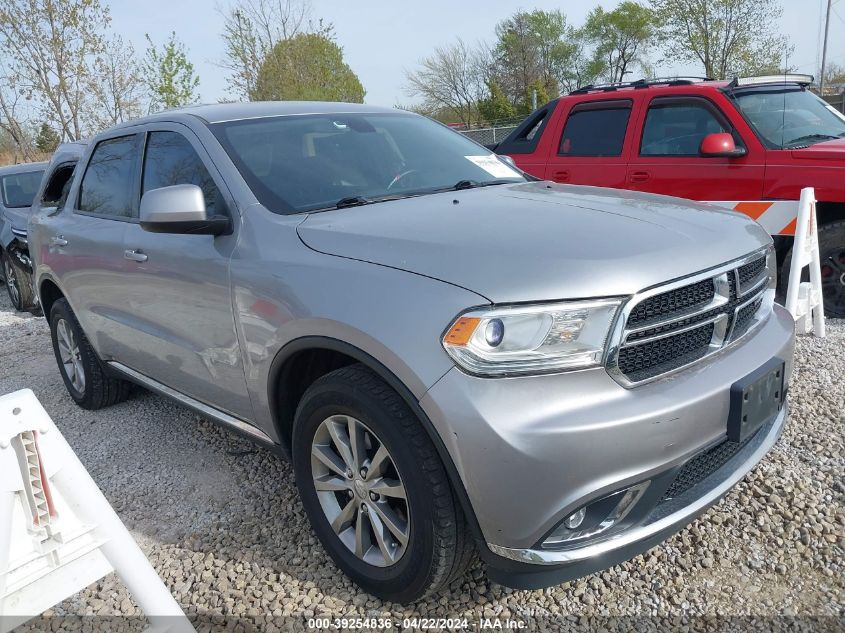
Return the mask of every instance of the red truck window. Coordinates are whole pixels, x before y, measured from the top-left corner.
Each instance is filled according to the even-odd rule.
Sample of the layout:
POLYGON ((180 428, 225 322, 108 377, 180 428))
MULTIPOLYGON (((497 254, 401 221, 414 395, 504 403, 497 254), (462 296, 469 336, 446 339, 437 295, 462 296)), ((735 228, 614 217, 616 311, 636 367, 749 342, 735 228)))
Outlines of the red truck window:
POLYGON ((631 114, 632 100, 614 100, 575 105, 568 117, 561 137, 558 154, 564 156, 621 156, 628 123, 631 114))
POLYGON ((642 135, 640 150, 640 156, 697 156, 702 139, 709 134, 723 132, 731 132, 730 126, 708 101, 701 99, 670 99, 654 99, 648 109, 642 135))

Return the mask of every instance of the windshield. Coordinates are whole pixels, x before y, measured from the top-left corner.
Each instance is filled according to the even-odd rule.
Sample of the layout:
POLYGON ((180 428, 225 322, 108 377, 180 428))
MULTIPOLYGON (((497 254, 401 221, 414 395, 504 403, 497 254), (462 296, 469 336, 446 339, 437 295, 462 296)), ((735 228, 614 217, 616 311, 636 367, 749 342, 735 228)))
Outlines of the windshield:
POLYGON ((41 181, 42 176, 44 172, 44 170, 5 175, 0 178, 0 192, 2 192, 3 205, 8 208, 23 208, 31 206, 41 181))
POLYGON ((773 149, 786 149, 810 145, 828 140, 845 137, 845 116, 833 107, 811 92, 800 88, 780 86, 776 88, 754 89, 744 92, 735 92, 733 97, 743 115, 760 136, 767 146, 773 149))
POLYGON ((448 128, 423 117, 398 113, 354 114, 287 115, 214 124, 212 129, 261 203, 271 211, 288 214, 321 209, 349 206, 446 190, 526 180, 521 174, 488 150, 448 128))

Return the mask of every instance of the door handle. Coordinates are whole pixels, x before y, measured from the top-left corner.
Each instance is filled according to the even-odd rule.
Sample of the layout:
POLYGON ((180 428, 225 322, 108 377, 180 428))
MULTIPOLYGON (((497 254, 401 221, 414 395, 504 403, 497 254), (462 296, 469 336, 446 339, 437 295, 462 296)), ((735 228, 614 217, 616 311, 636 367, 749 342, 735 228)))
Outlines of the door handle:
POLYGON ((50 246, 63 247, 68 245, 68 241, 62 236, 55 236, 50 239, 50 246))
POLYGON ((563 171, 558 171, 554 172, 554 180, 559 182, 564 181, 568 181, 570 177, 569 171, 561 170, 563 171))
POLYGON ((650 178, 650 173, 645 171, 635 171, 630 174, 630 182, 647 182, 650 178))
POLYGON ((148 256, 142 252, 138 250, 125 250, 124 255, 125 259, 141 263, 148 261, 148 256))

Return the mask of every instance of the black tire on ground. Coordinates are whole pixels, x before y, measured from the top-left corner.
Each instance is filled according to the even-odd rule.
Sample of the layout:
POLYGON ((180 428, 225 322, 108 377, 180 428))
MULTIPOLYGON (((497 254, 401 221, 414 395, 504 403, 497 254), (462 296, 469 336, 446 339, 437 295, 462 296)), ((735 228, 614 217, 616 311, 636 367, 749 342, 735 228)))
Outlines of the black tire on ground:
POLYGON ((127 400, 131 386, 129 382, 109 376, 105 371, 102 364, 90 344, 67 301, 60 298, 53 304, 50 315, 50 328, 54 352, 59 370, 69 394, 78 405, 88 410, 96 410, 127 400), (60 338, 69 334, 77 352, 72 355, 70 370, 62 358, 60 338), (72 372, 81 368, 83 378, 82 382, 73 383, 72 372))
POLYGON ((359 363, 333 371, 320 378, 305 392, 296 414, 292 439, 293 461, 297 484, 305 510, 316 534, 334 561, 349 577, 366 591, 382 599, 403 603, 412 602, 437 591, 463 575, 473 557, 474 547, 459 503, 454 494, 439 455, 419 420, 397 393, 372 371, 359 363), (364 561, 343 543, 332 528, 318 498, 312 471, 312 442, 322 423, 333 415, 349 416, 363 423, 387 449, 405 488, 410 536, 405 551, 396 562, 388 566, 376 566, 364 561))
MULTIPOLYGON (((819 251, 821 268, 825 316, 836 318, 845 318, 845 220, 818 226, 819 251)), ((779 293, 785 301, 792 257, 791 248, 784 260, 780 273, 779 293)), ((802 281, 809 281, 808 269, 804 269, 802 276, 802 281)))
POLYGON ((6 251, 2 251, 1 255, 3 272, 2 274, 7 293, 13 306, 16 311, 22 311, 30 309, 34 306, 34 296, 31 275, 19 265, 14 260, 6 251))

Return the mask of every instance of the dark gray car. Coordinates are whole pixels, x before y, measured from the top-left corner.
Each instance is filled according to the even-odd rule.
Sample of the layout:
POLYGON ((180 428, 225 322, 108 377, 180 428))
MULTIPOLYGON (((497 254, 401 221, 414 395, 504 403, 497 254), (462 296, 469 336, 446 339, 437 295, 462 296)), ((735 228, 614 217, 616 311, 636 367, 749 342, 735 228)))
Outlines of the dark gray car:
POLYGON ((3 280, 10 299, 14 308, 19 311, 32 307, 34 296, 31 279, 32 269, 28 254, 27 235, 27 228, 31 206, 35 195, 38 189, 47 163, 28 163, 0 168, 0 276, 3 280))
POLYGON ((30 225, 37 289, 50 325, 59 368, 71 397, 91 410, 126 399, 131 381, 156 391, 292 459, 302 502, 318 537, 339 566, 366 590, 388 600, 412 601, 458 578, 477 550, 494 581, 523 589, 545 586, 596 571, 640 553, 689 523, 741 479, 774 445, 786 421, 785 395, 792 366, 793 320, 774 300, 774 262, 771 238, 744 216, 667 197, 532 181, 484 148, 421 116, 369 106, 315 103, 251 103, 201 106, 166 112, 108 130, 94 139, 79 162, 65 201, 34 213, 30 225))

